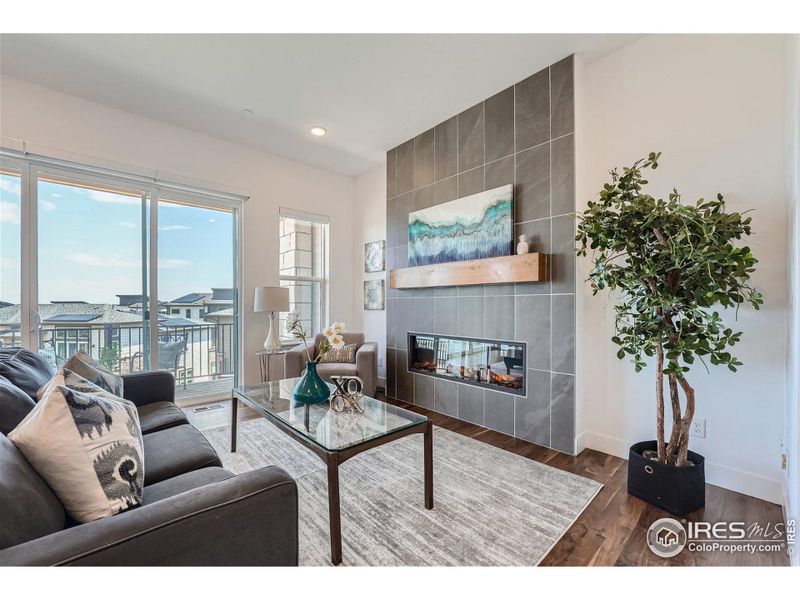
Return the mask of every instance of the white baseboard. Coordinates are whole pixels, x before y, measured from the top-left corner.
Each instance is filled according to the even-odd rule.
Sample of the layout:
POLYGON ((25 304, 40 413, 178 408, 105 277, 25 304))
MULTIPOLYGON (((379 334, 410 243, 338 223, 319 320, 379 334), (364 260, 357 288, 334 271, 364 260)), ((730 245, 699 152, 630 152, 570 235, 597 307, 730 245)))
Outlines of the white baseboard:
POLYGON ((583 432, 578 437, 578 449, 589 448, 628 460, 627 459, 629 450, 631 444, 617 438, 593 432, 583 432))
MULTIPOLYGON (((784 506, 784 494, 781 482, 768 479, 756 474, 711 462, 706 460, 705 467, 706 481, 711 484, 758 498, 784 506)), ((579 450, 586 447, 622 458, 627 459, 629 450, 632 443, 606 435, 593 432, 583 432, 578 437, 578 446, 579 450)))

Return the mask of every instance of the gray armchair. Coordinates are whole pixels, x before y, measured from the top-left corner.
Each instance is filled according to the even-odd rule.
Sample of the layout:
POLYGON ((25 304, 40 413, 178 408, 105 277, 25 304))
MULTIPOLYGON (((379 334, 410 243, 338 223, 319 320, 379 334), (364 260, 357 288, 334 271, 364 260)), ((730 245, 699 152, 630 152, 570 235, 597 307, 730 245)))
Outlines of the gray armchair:
MULTIPOLYGON (((320 363, 317 368, 319 375, 325 380, 330 382, 333 375, 356 375, 364 381, 364 394, 374 397, 378 378, 377 373, 378 349, 377 343, 364 341, 364 335, 360 333, 343 333, 345 345, 357 343, 356 363, 320 363)), ((301 343, 285 353, 285 378, 298 377, 304 372, 307 360, 306 347, 301 343)), ((308 341, 306 344, 312 359, 316 357, 322 340, 324 336, 318 334, 313 341, 308 341)))

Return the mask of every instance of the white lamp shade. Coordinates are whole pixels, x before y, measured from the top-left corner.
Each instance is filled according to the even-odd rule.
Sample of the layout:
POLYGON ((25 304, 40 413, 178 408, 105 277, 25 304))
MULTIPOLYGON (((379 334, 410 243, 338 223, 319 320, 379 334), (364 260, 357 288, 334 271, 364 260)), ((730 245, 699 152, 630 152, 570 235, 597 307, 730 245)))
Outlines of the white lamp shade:
POLYGON ((282 287, 255 287, 254 312, 286 312, 290 310, 289 299, 289 289, 282 287))

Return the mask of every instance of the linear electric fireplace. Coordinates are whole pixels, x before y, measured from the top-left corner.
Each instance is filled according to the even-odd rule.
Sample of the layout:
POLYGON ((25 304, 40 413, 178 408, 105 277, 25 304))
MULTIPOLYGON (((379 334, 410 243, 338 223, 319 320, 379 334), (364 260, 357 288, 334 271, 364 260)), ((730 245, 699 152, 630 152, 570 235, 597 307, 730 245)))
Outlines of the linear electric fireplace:
POLYGON ((526 392, 525 378, 526 368, 526 344, 522 342, 507 341, 416 333, 408 332, 408 367, 409 371, 524 396, 526 392))

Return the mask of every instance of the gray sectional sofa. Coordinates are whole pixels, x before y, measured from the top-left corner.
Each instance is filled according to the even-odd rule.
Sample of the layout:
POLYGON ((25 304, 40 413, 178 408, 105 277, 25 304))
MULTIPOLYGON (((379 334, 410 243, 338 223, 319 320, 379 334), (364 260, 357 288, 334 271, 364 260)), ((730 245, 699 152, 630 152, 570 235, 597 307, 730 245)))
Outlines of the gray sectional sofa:
POLYGON ((85 524, 76 524, 66 513, 58 499, 6 436, 34 406, 37 390, 53 375, 46 361, 33 352, 18 348, 1 348, 0 359, 0 565, 228 565, 298 565, 298 507, 296 482, 285 472, 274 465, 236 476, 224 469, 215 450, 174 403, 174 378, 167 371, 124 375, 124 396, 136 404, 143 432, 145 479, 142 505, 122 513, 85 524))

